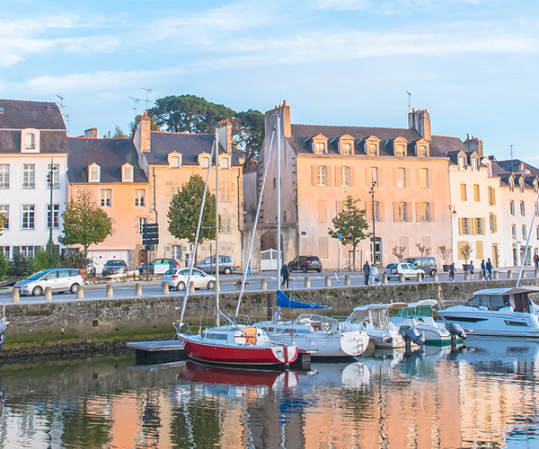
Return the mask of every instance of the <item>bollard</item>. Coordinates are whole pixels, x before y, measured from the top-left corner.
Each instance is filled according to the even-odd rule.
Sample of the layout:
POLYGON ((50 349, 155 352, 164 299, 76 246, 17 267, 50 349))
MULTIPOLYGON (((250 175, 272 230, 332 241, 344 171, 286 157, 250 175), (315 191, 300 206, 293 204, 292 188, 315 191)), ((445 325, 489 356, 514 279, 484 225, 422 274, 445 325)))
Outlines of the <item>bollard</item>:
POLYGON ((508 270, 507 273, 507 279, 513 279, 513 274, 512 270, 508 270))
POLYGON ((470 273, 469 271, 465 271, 464 274, 464 279, 465 281, 470 280, 470 273))
POLYGON ((168 283, 164 282, 162 284, 162 293, 168 295, 169 293, 169 287, 168 283))
POLYGON ((189 289, 189 293, 194 293, 195 291, 195 286, 194 281, 191 281, 190 284, 189 289))
POLYGON ((404 283, 405 282, 405 278, 403 273, 400 273, 398 276, 398 280, 400 283, 404 283))
MULTIPOLYGON (((267 290, 268 286, 267 288, 267 280, 266 278, 262 278, 261 281, 261 289, 263 290, 267 290)), ((278 280, 277 281, 278 283, 278 280)))
POLYGON ((499 278, 499 273, 498 271, 494 271, 494 277, 493 275, 494 280, 498 280, 499 278))
POLYGON ((331 285, 331 280, 330 276, 325 276, 325 285, 326 287, 330 287, 331 285))
POLYGON ((81 284, 77 289, 76 294, 76 298, 79 299, 83 299, 84 297, 84 288, 81 284))
POLYGON ((389 279, 387 274, 385 272, 382 277, 382 282, 383 284, 387 284, 389 283, 389 279))
POLYGON ((419 282, 419 283, 423 281, 423 274, 421 273, 417 273, 416 278, 417 282, 419 282))
POLYGON ((345 275, 345 280, 344 284, 347 286, 350 286, 351 284, 351 279, 349 275, 345 275))
POLYGON ((135 296, 142 296, 142 287, 140 283, 136 283, 135 288, 135 296))
POLYGON ((19 289, 18 287, 14 287, 12 291, 12 302, 20 302, 20 298, 19 289))
POLYGON ((44 299, 47 301, 51 301, 52 299, 52 292, 51 287, 47 287, 45 288, 44 299))
POLYGON ((106 297, 110 298, 113 297, 113 288, 112 284, 107 284, 106 289, 106 297))
POLYGON ((311 281, 310 277, 305 277, 304 280, 304 287, 307 288, 311 288, 311 281))
POLYGON ((437 282, 439 281, 439 277, 438 272, 435 272, 432 277, 433 281, 433 282, 437 282))

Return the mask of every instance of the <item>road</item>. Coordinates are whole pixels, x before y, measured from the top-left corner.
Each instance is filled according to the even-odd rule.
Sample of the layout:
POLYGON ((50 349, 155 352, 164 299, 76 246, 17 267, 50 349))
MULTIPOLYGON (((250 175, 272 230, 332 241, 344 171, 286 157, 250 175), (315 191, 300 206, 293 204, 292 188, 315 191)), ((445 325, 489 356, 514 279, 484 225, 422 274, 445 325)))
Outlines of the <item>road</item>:
MULTIPOLYGON (((293 278, 289 284, 289 289, 296 290, 305 288, 306 278, 310 280, 310 288, 316 289, 327 288, 326 282, 330 281, 331 287, 345 287, 346 276, 349 277, 350 286, 355 287, 365 286, 363 274, 359 272, 337 273, 333 272, 311 273, 295 273, 291 274, 293 278)), ((276 274, 269 272, 255 274, 249 281, 245 291, 263 291, 261 283, 266 282, 268 290, 276 290, 277 286, 276 274)), ((116 282, 113 284, 113 298, 133 298, 135 294, 135 282, 124 283, 116 282)), ((84 300, 91 300, 106 299, 106 284, 84 285, 84 300)), ((140 281, 143 297, 159 297, 164 294, 159 280, 149 281, 140 281)), ((236 285, 241 279, 241 275, 233 274, 220 276, 221 293, 228 293, 238 292, 236 285)), ((0 304, 12 303, 12 288, 0 291, 0 304)), ((20 303, 39 303, 44 302, 44 296, 35 297, 25 296, 20 299, 20 303)), ((55 293, 52 300, 77 300, 76 295, 55 293)), ((185 293, 170 289, 169 296, 176 296, 180 299, 185 293)), ((439 282, 449 282, 447 273, 441 272, 439 276, 439 282)), ((464 281, 464 276, 463 272, 457 272, 455 282, 464 281)), ((193 295, 207 295, 209 290, 197 290, 193 295)), ((525 271, 525 279, 534 277, 534 271, 525 271)), ((507 279, 507 271, 499 273, 499 279, 507 279)), ((428 283, 433 282, 432 278, 427 276, 422 281, 428 283)), ((416 279, 406 280, 406 284, 417 283, 416 279)), ((398 280, 389 280, 389 285, 398 284, 398 280)), ((513 270, 513 276, 515 280, 518 275, 518 270, 513 270)), ((479 276, 475 273, 474 280, 478 280, 479 276)))

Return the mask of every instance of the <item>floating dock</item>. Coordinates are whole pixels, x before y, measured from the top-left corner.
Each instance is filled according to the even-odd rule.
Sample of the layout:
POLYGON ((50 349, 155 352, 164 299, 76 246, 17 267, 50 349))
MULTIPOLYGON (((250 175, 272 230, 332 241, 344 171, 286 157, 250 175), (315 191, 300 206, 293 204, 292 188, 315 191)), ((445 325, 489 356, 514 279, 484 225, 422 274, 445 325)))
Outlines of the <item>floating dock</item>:
POLYGON ((174 362, 186 360, 187 359, 182 342, 178 340, 166 340, 164 341, 127 342, 126 346, 130 349, 134 349, 135 351, 136 364, 157 364, 174 362))

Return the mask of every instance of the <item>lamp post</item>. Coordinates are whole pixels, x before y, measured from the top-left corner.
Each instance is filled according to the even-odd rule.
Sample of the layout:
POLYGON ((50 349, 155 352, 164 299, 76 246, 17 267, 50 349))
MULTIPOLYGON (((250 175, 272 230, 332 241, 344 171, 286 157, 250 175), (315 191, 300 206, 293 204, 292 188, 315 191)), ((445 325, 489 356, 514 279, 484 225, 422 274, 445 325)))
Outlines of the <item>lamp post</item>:
POLYGON ((56 168, 53 164, 53 158, 51 157, 50 169, 47 175, 47 179, 50 192, 49 217, 49 246, 50 244, 49 251, 51 258, 53 254, 53 226, 54 222, 53 199, 54 175, 56 168))
POLYGON ((373 231, 372 236, 373 234, 372 243, 372 256, 373 264, 376 264, 376 244, 375 221, 375 192, 376 182, 373 177, 371 180, 371 186, 369 192, 371 196, 372 204, 372 229, 373 231))

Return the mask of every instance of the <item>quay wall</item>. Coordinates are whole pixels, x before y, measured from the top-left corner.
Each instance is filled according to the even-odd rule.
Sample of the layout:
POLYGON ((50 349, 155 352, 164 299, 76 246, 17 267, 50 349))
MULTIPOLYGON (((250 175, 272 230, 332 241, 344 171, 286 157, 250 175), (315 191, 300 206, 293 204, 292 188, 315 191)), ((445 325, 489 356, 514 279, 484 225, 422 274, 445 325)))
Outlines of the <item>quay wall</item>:
MULTIPOLYGON (((19 303, 11 303, 6 305, 5 313, 9 324, 6 334, 6 344, 10 335, 45 332, 49 333, 73 331, 83 338, 88 335, 103 334, 125 329, 149 328, 153 326, 171 324, 171 335, 175 334, 171 322, 180 320, 179 297, 166 296, 160 297, 134 297, 129 299, 77 300, 62 300, 56 295, 52 300, 41 303, 25 304, 23 297, 19 303)), ((499 280, 497 281, 482 281, 427 283, 394 283, 371 287, 330 287, 319 289, 300 289, 288 292, 289 296, 299 301, 323 304, 330 306, 331 310, 313 312, 336 316, 347 316, 354 307, 368 303, 411 302, 428 298, 440 300, 455 300, 469 298, 473 292, 483 288, 506 287, 515 285, 515 280, 499 280)), ((213 312, 215 304, 214 295, 196 296, 189 297, 184 321, 194 325, 203 325, 213 322, 213 312)), ((248 315, 254 319, 260 320, 265 319, 268 308, 267 292, 244 293, 240 313, 248 315)), ((237 294, 220 294, 221 310, 227 314, 234 314, 236 306, 237 294)), ((308 312, 308 309, 282 309, 282 318, 292 318, 301 313, 308 312)), ((538 279, 527 279, 522 281, 520 285, 538 285, 538 279)))

